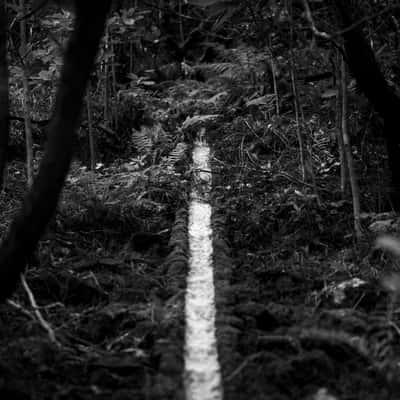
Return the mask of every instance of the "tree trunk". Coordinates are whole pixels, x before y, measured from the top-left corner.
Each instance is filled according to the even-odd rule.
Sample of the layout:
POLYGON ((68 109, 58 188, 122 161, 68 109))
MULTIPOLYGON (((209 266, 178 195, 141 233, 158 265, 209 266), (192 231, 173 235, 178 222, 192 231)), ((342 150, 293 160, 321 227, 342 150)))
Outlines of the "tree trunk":
POLYGON ((112 55, 111 58, 111 62, 112 84, 112 93, 111 98, 114 99, 112 110, 113 110, 113 120, 114 126, 113 126, 116 131, 118 130, 118 107, 116 107, 117 91, 117 81, 116 66, 115 49, 115 45, 112 39, 112 35, 110 34, 111 38, 110 39, 110 46, 112 55))
POLYGON ((109 79, 108 75, 109 71, 109 62, 108 58, 109 44, 109 34, 108 27, 106 28, 105 37, 104 52, 105 56, 104 63, 104 79, 103 88, 104 92, 103 97, 103 109, 104 107, 103 115, 104 121, 107 126, 108 126, 109 118, 109 79))
POLYGON ((280 114, 279 98, 279 94, 277 82, 277 70, 276 65, 275 58, 271 50, 271 37, 269 37, 269 42, 267 46, 266 44, 266 49, 269 59, 266 64, 266 68, 271 70, 272 80, 272 85, 275 98, 275 107, 276 115, 279 116, 280 114))
POLYGON ((5 2, 1 2, 0 5, 0 191, 2 190, 5 184, 5 180, 7 163, 8 145, 9 137, 9 90, 7 52, 7 30, 5 2))
MULTIPOLYGON (((389 164, 391 175, 391 201, 394 209, 400 210, 400 137, 398 134, 398 130, 400 110, 400 99, 389 86, 383 74, 380 69, 376 59, 374 53, 358 27, 348 31, 343 34, 346 56, 346 60, 360 88, 379 114, 384 119, 384 135, 386 139, 389 164)), ((336 0, 335 2, 343 28, 350 27, 354 22, 349 9, 347 0, 336 0)))
POLYGON ((52 116, 48 129, 48 142, 40 166, 39 171, 24 201, 21 209, 11 225, 0 248, 0 301, 3 301, 11 295, 17 286, 21 274, 25 269, 27 260, 34 251, 40 238, 43 234, 48 223, 55 211, 62 188, 71 162, 73 146, 76 136, 83 100, 90 73, 93 67, 97 51, 104 28, 106 17, 111 1, 107 0, 84 0, 76 3, 76 17, 73 31, 69 40, 64 57, 64 61, 52 116))
MULTIPOLYGON (((289 10, 290 20, 290 37, 289 62, 290 74, 293 97, 294 106, 296 122, 296 129, 299 147, 300 161, 301 172, 302 176, 302 180, 305 181, 306 177, 306 148, 302 130, 302 126, 300 124, 300 116, 301 108, 298 93, 295 72, 296 65, 295 64, 295 57, 293 47, 294 43, 293 24, 293 19, 292 15, 291 2, 289 10)), ((302 117, 302 122, 304 119, 302 117)))
MULTIPOLYGON (((33 145, 32 132, 31 119, 30 94, 28 78, 28 73, 26 65, 27 53, 26 21, 23 17, 20 22, 20 38, 21 44, 20 48, 21 66, 23 72, 22 76, 23 86, 23 110, 24 114, 25 136, 26 158, 26 166, 28 187, 32 186, 33 180, 33 145)), ((26 14, 25 0, 20 0, 20 11, 22 16, 26 14)))
POLYGON ((96 161, 95 142, 93 126, 92 117, 92 112, 91 97, 90 86, 88 86, 86 97, 87 118, 88 124, 88 137, 89 141, 90 163, 90 167, 92 171, 94 171, 96 166, 96 161))
POLYGON ((342 105, 341 86, 342 82, 341 75, 341 64, 343 61, 343 57, 338 50, 337 54, 335 66, 335 72, 337 89, 336 108, 336 126, 338 147, 338 151, 340 159, 340 192, 344 195, 346 189, 347 175, 347 169, 345 153, 344 147, 344 141, 342 131, 342 105))
POLYGON ((359 192, 356 173, 355 172, 350 140, 348 132, 348 105, 347 82, 347 75, 346 64, 342 56, 341 65, 341 71, 340 88, 342 104, 341 113, 341 131, 343 139, 344 151, 345 157, 347 164, 347 169, 349 173, 349 178, 352 195, 353 210, 354 228, 357 239, 361 239, 362 235, 360 220, 360 205, 359 192))
POLYGON ((132 40, 129 45, 129 73, 134 73, 134 66, 133 57, 133 53, 134 45, 132 40))

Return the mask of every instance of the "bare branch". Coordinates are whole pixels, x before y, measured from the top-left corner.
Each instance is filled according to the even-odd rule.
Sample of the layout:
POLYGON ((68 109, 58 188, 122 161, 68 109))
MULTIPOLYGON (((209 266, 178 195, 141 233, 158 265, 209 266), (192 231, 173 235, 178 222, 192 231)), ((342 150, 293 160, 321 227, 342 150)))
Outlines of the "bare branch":
POLYGON ((303 4, 305 12, 306 18, 308 21, 310 25, 310 27, 315 36, 319 37, 326 40, 331 40, 332 36, 325 32, 321 31, 316 27, 312 13, 309 5, 307 0, 303 0, 303 4))

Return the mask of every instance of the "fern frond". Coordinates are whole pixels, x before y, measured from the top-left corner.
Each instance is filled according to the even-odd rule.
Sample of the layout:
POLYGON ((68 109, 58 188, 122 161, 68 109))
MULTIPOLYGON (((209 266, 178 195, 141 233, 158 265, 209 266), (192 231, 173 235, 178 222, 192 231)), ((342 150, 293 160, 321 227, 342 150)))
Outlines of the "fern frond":
POLYGON ((208 78, 219 76, 224 76, 228 78, 234 76, 238 74, 238 66, 236 63, 228 62, 217 62, 215 63, 210 63, 200 64, 195 67, 196 71, 200 73, 208 78))
POLYGON ((247 101, 246 104, 247 107, 254 106, 258 106, 269 109, 273 109, 275 104, 275 95, 273 94, 269 94, 264 96, 254 98, 247 101))
POLYGON ((143 128, 139 131, 135 129, 132 130, 132 143, 136 148, 140 154, 149 154, 151 151, 153 147, 153 142, 151 137, 149 137, 148 132, 148 128, 146 127, 141 127, 143 128))
POLYGON ((273 56, 269 49, 262 51, 246 46, 240 46, 233 49, 220 49, 219 53, 221 61, 213 63, 208 63, 196 65, 195 69, 207 77, 213 77, 217 76, 234 81, 242 81, 247 79, 252 75, 257 75, 261 76, 265 70, 266 63, 271 63, 273 59, 273 56))
POLYGON ((184 159, 188 146, 186 143, 182 142, 178 142, 174 149, 170 152, 167 158, 167 161, 168 165, 174 165, 178 162, 184 159))
POLYGON ((235 62, 243 67, 248 67, 254 65, 258 62, 258 53, 253 49, 250 47, 240 46, 236 48, 231 50, 231 54, 230 58, 234 57, 233 58, 235 62))
POLYGON ((132 143, 136 148, 140 154, 148 155, 152 152, 157 145, 167 144, 171 141, 166 131, 162 128, 161 124, 156 124, 150 127, 146 126, 142 126, 140 131, 133 129, 132 132, 132 143))
POLYGON ((186 129, 195 125, 200 124, 204 122, 211 121, 215 119, 220 116, 217 114, 212 114, 208 115, 198 115, 191 117, 187 117, 185 121, 184 121, 182 125, 182 129, 186 129))

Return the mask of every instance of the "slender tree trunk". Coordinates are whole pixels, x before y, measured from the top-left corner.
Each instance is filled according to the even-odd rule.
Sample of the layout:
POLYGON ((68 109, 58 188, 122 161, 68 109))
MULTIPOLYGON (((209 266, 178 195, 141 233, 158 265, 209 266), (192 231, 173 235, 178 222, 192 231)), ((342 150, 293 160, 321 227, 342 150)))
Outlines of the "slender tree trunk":
POLYGON ((299 147, 301 172, 303 181, 306 179, 305 152, 305 145, 300 123, 300 104, 298 96, 297 86, 295 72, 295 58, 293 48, 293 42, 294 38, 293 31, 293 22, 291 4, 291 0, 289 3, 290 5, 288 10, 290 17, 290 73, 291 83, 294 100, 293 99, 294 104, 296 123, 296 128, 299 147))
POLYGON ((26 266, 27 260, 33 253, 40 238, 43 234, 48 223, 55 211, 62 188, 71 162, 73 146, 75 139, 86 88, 103 32, 107 13, 111 4, 110 0, 86 0, 76 2, 76 16, 73 31, 69 40, 64 57, 64 61, 54 107, 48 130, 48 140, 38 173, 24 201, 21 209, 11 224, 0 248, 0 301, 7 299, 14 291, 26 266))
POLYGON ((345 155, 347 163, 347 167, 349 174, 349 178, 352 194, 353 209, 354 227, 356 236, 359 240, 362 235, 360 220, 360 207, 359 192, 356 174, 355 172, 350 140, 348 132, 348 107, 347 84, 347 78, 346 63, 342 57, 341 64, 341 87, 342 109, 341 115, 342 121, 342 133, 345 155))
POLYGON ((92 113, 91 96, 90 85, 88 85, 88 88, 86 98, 87 117, 88 125, 88 137, 89 141, 90 159, 90 167, 92 171, 94 171, 96 166, 96 161, 95 142, 93 126, 92 119, 92 113))
POLYGON ((271 65, 273 81, 273 88, 275 99, 275 107, 276 115, 278 116, 280 115, 279 94, 277 83, 277 77, 275 63, 276 62, 272 61, 271 65))
POLYGON ((180 46, 182 49, 185 42, 185 39, 183 26, 182 13, 182 0, 178 0, 178 4, 179 20, 179 26, 180 38, 181 46, 180 46))
MULTIPOLYGON (((307 159, 305 163, 307 176, 308 175, 310 177, 316 198, 318 206, 321 207, 322 205, 321 198, 318 189, 315 173, 314 168, 313 155, 313 151, 312 140, 307 149, 307 159)), ((304 115, 302 118, 302 126, 306 126, 304 119, 304 115)), ((310 137, 312 137, 312 133, 310 130, 310 137)))
POLYGON ((108 125, 109 119, 109 79, 108 75, 109 71, 109 62, 108 58, 109 44, 109 30, 106 26, 105 41, 104 47, 105 49, 104 72, 104 84, 103 88, 104 92, 104 112, 103 117, 106 125, 108 125))
POLYGON ((133 50, 134 48, 132 40, 129 45, 129 71, 130 73, 134 73, 134 69, 133 54, 133 50))
POLYGON ((344 194, 346 189, 347 177, 347 170, 345 153, 344 146, 344 142, 342 132, 342 95, 341 97, 342 89, 342 82, 341 63, 343 62, 343 58, 341 54, 337 51, 337 61, 335 66, 337 79, 336 78, 338 92, 336 100, 336 130, 337 134, 338 150, 340 162, 340 191, 344 194))
POLYGON ((271 69, 272 76, 273 88, 275 99, 275 107, 276 115, 278 116, 280 115, 279 96, 278 88, 277 83, 277 70, 274 55, 273 57, 270 44, 267 48, 267 52, 270 59, 269 60, 269 65, 271 69))
POLYGON ((114 100, 112 109, 113 111, 113 115, 114 129, 118 131, 118 109, 117 109, 115 100, 117 97, 117 81, 116 74, 115 53, 115 45, 112 39, 112 35, 110 34, 111 35, 110 42, 110 46, 112 54, 111 59, 111 64, 112 82, 112 86, 113 92, 111 96, 114 100))
POLYGON ((112 97, 115 97, 117 92, 117 82, 116 73, 115 54, 115 45, 112 40, 112 37, 111 39, 111 50, 112 54, 111 61, 112 83, 113 93, 112 92, 112 97))
MULTIPOLYGON (((27 179, 28 187, 32 186, 33 180, 33 143, 32 134, 31 117, 30 92, 28 78, 28 73, 26 65, 27 53, 26 19, 22 18, 20 22, 20 36, 21 44, 20 48, 21 52, 20 56, 22 65, 21 65, 23 73, 22 75, 23 87, 23 98, 24 120, 25 130, 26 152, 26 157, 27 179)), ((20 4, 21 16, 26 14, 25 0, 20 0, 20 4)))
POLYGON ((7 165, 8 146, 9 136, 9 78, 7 56, 7 22, 5 4, 3 0, 0 4, 0 191, 2 191, 5 185, 5 181, 7 165))
POLYGON ((299 148, 300 164, 301 171, 303 182, 306 178, 305 157, 305 145, 301 127, 300 118, 299 105, 297 87, 294 72, 292 68, 290 73, 291 77, 292 92, 294 97, 293 103, 294 102, 295 115, 296 123, 296 130, 299 148))

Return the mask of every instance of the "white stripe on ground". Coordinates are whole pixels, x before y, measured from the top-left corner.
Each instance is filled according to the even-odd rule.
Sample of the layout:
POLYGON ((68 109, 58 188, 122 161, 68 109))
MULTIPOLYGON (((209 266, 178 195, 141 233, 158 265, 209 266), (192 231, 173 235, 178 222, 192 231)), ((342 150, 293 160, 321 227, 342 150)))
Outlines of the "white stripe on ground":
POLYGON ((207 199, 211 188, 211 178, 209 162, 210 150, 207 144, 203 141, 197 141, 193 153, 193 161, 195 172, 195 176, 191 202, 189 210, 189 272, 187 282, 187 288, 185 300, 186 325, 185 340, 185 382, 186 400, 223 400, 220 368, 218 360, 215 329, 215 298, 212 259, 213 251, 212 244, 211 207, 207 199))

